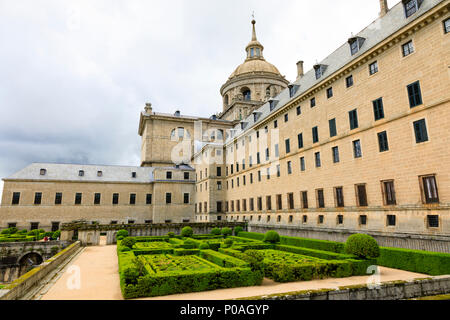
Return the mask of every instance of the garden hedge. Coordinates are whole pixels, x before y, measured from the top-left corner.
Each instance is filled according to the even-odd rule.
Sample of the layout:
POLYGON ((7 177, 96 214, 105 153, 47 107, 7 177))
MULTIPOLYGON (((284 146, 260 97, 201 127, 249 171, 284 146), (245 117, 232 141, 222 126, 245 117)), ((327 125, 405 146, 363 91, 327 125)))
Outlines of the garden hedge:
POLYGON ((380 247, 380 256, 377 260, 378 264, 382 266, 425 274, 434 276, 439 275, 446 275, 450 274, 450 253, 442 253, 405 249, 385 247, 380 247))

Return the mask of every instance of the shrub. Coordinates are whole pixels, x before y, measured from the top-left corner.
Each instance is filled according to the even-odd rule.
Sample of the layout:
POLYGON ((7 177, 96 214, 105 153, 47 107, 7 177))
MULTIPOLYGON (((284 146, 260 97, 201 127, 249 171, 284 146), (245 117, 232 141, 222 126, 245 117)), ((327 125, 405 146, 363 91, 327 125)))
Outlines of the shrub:
POLYGON ((6 235, 10 234, 10 229, 5 229, 1 231, 1 234, 6 235))
POLYGON ((25 229, 18 231, 18 234, 26 234, 27 232, 27 230, 25 229))
POLYGON ((132 250, 131 248, 123 246, 120 246, 118 249, 119 252, 128 252, 132 250))
POLYGON ((46 237, 52 237, 53 236, 53 232, 45 232, 44 235, 46 237))
POLYGON ((214 235, 221 235, 221 232, 220 228, 214 228, 211 230, 211 234, 214 235))
POLYGON ((203 250, 207 250, 211 248, 210 247, 208 243, 204 242, 205 243, 200 244, 199 249, 203 250))
POLYGON ((374 238, 368 235, 364 234, 354 234, 349 237, 345 245, 345 251, 346 253, 355 255, 361 258, 377 258, 380 254, 380 250, 378 244, 374 238))
POLYGON ((129 248, 132 249, 135 243, 136 243, 136 239, 131 237, 127 237, 125 238, 121 241, 121 245, 129 248))
POLYGON ((54 232, 52 238, 53 239, 55 240, 61 236, 61 232, 62 231, 58 230, 54 232))
POLYGON ((243 229, 243 228, 239 226, 234 229, 234 234, 237 235, 244 230, 243 229))
POLYGON ((276 243, 280 242, 280 238, 279 234, 275 231, 268 231, 265 235, 263 241, 266 242, 272 243, 276 243))
POLYGON ((136 284, 138 279, 140 275, 140 273, 138 269, 133 267, 128 267, 130 268, 125 269, 123 273, 124 279, 126 284, 136 284))
POLYGON ((174 232, 170 232, 167 234, 169 238, 171 238, 175 237, 175 233, 174 232))
POLYGON ((124 238, 124 236, 117 236, 117 240, 123 240, 124 238))
POLYGON ((129 234, 127 230, 119 230, 116 235, 118 239, 119 236, 122 236, 122 238, 128 237, 129 234))
POLYGON ((226 228, 222 228, 221 232, 224 237, 226 237, 232 235, 232 230, 231 228, 225 227, 226 228))
POLYGON ((184 237, 191 237, 193 234, 193 229, 191 227, 187 226, 183 228, 181 232, 181 236, 184 237))
POLYGON ((184 245, 190 248, 194 248, 198 245, 197 244, 194 240, 190 239, 186 239, 185 241, 184 239, 184 245))
POLYGON ((225 239, 224 242, 224 244, 228 246, 229 247, 233 245, 233 240, 231 239, 225 239))
POLYGON ((59 247, 58 246, 54 246, 51 248, 51 252, 52 256, 56 255, 59 251, 59 247))
POLYGON ((11 227, 10 229, 9 227, 10 234, 16 234, 18 231, 19 230, 15 227, 11 227))

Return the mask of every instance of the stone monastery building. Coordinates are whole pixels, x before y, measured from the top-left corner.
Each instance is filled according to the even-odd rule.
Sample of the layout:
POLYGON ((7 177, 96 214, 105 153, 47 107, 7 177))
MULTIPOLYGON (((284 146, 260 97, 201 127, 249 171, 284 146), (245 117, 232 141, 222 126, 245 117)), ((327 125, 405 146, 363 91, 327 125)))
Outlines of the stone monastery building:
POLYGON ((302 60, 297 63, 298 77, 294 82, 287 81, 275 66, 264 59, 264 46, 257 40, 254 20, 251 41, 247 46, 245 60, 230 76, 220 90, 223 100, 222 112, 206 118, 154 112, 149 103, 140 115, 139 134, 142 138, 140 167, 34 163, 4 179, 4 189, 0 214, 0 227, 59 229, 61 223, 82 219, 103 224, 137 224, 227 221, 248 221, 250 228, 292 230, 313 236, 343 232, 363 232, 382 235, 450 238, 450 0, 404 0, 389 9, 386 0, 380 0, 380 14, 376 20, 350 39, 343 39, 343 44, 311 70, 304 72, 302 60))

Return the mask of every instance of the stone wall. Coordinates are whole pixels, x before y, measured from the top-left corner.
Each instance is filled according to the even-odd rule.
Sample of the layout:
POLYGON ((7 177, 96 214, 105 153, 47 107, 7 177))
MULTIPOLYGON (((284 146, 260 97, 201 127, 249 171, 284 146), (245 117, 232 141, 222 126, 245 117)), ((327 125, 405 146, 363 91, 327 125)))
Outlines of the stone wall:
POLYGON ((373 236, 377 241, 380 246, 391 247, 438 252, 450 253, 450 236, 430 236, 409 234, 393 233, 383 233, 371 231, 349 230, 333 230, 331 229, 327 230, 315 228, 300 228, 298 227, 278 224, 249 224, 248 228, 250 232, 265 233, 270 230, 276 230, 280 235, 307 238, 326 240, 332 241, 345 242, 350 235, 357 233, 364 233, 373 236))
POLYGON ((328 289, 312 290, 262 296, 240 299, 238 300, 395 300, 412 299, 422 297, 446 294, 450 293, 450 275, 441 276, 424 279, 417 279, 410 281, 397 281, 382 283, 377 288, 372 288, 367 285, 351 286, 341 287, 334 289, 328 289))

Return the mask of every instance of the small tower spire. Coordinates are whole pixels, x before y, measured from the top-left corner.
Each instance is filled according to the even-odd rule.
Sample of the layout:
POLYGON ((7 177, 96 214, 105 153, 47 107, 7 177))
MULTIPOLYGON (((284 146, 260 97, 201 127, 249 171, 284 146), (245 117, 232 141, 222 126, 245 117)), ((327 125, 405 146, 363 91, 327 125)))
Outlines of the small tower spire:
POLYGON ((251 27, 253 28, 252 33, 252 41, 257 41, 256 32, 255 26, 256 22, 254 18, 254 13, 253 11, 252 18, 253 18, 251 22, 253 26, 251 27))
POLYGON ((247 59, 263 59, 263 55, 262 52, 264 48, 261 44, 257 39, 255 26, 256 22, 254 18, 254 13, 252 14, 253 20, 251 21, 252 25, 252 37, 251 41, 246 48, 247 54, 247 59))

